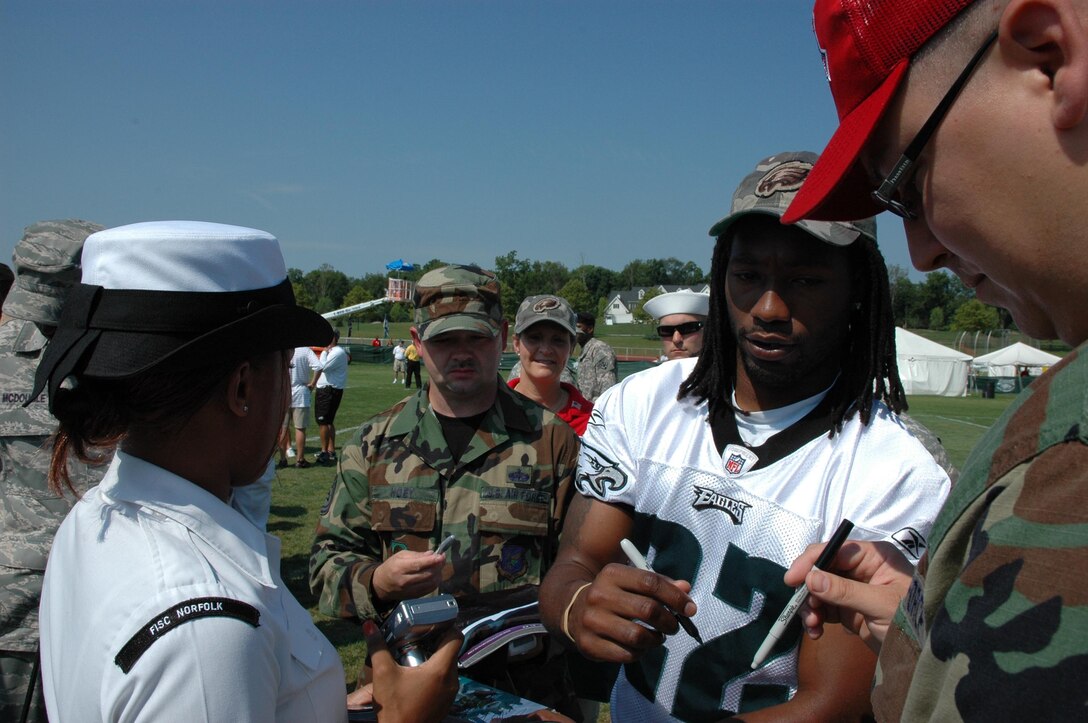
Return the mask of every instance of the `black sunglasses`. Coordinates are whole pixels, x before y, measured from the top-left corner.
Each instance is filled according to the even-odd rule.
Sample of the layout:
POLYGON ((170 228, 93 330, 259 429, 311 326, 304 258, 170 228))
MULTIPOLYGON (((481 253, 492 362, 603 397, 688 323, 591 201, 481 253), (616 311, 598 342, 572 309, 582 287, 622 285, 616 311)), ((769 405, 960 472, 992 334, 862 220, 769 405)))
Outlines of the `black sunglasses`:
POLYGON ((704 326, 704 322, 696 321, 692 321, 676 325, 659 325, 656 329, 657 333, 660 338, 671 338, 675 332, 679 332, 683 336, 687 336, 701 330, 704 326))
POLYGON ((914 220, 918 218, 918 212, 909 202, 903 199, 899 188, 907 179, 911 168, 962 90, 972 73, 981 61, 985 53, 997 38, 998 32, 994 31, 981 45, 922 127, 909 144, 889 174, 876 190, 871 193, 872 200, 881 208, 907 220, 914 220))

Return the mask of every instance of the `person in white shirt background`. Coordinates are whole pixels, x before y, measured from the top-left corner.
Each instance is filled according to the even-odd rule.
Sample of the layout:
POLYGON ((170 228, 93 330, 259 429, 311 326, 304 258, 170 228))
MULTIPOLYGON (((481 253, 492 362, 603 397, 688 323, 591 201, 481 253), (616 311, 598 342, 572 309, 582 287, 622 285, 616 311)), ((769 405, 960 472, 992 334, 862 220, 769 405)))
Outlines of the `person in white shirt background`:
POLYGON ((319 368, 319 358, 309 346, 295 348, 290 364, 291 397, 290 408, 284 422, 284 429, 280 439, 281 453, 281 467, 286 467, 287 463, 290 425, 295 428, 295 467, 306 468, 312 465, 305 459, 306 430, 309 421, 311 386, 315 369, 319 368))
POLYGON ((338 410, 347 381, 348 365, 350 358, 344 348, 339 345, 340 333, 333 330, 333 337, 319 357, 318 371, 314 404, 315 418, 318 423, 321 449, 315 458, 319 464, 328 464, 336 461, 335 443, 336 439, 335 417, 338 410))
POLYGON ((393 370, 394 374, 393 381, 394 384, 406 382, 406 348, 403 341, 398 339, 393 349, 393 370))

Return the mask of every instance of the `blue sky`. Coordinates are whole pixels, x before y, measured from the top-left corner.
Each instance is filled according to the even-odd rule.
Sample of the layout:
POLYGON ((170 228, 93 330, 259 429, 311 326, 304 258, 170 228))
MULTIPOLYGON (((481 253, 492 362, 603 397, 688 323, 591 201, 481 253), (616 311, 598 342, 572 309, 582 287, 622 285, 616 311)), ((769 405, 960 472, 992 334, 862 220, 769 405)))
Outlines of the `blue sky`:
MULTIPOLYGON (((353 276, 382 270, 390 259, 492 262, 496 256, 515 250, 521 258, 596 264, 618 270, 632 259, 673 256, 709 269, 711 224, 727 213, 733 188, 760 158, 780 150, 820 150, 835 127, 835 114, 811 29, 811 0, 562 0, 394 1, 161 0, 0 0, 0 257, 6 262, 25 225, 46 218, 80 217, 110 226, 145 220, 185 218, 254 226, 279 236, 288 265, 308 270, 327 262, 353 276)), ((909 267, 901 226, 894 218, 880 218, 881 245, 889 262, 909 267)))

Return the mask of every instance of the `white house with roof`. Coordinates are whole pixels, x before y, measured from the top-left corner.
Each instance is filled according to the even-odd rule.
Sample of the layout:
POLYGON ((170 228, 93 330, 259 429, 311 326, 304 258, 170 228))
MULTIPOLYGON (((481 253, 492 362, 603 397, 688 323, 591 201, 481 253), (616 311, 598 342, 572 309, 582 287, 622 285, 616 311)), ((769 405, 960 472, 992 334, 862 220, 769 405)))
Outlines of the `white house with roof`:
POLYGON ((654 291, 658 293, 669 293, 682 290, 687 290, 699 293, 709 293, 709 284, 704 283, 691 286, 683 285, 660 285, 637 287, 615 292, 609 300, 604 313, 604 323, 608 325, 635 322, 634 313, 638 306, 649 292, 654 291))

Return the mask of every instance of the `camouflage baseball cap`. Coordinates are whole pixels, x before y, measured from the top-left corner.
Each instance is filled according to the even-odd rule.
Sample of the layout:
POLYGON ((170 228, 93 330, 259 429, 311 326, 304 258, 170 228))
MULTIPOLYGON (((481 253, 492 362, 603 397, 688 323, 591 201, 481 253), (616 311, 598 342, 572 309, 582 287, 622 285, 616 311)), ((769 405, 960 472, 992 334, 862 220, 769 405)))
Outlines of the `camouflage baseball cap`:
POLYGON ((559 325, 573 336, 577 334, 576 323, 577 317, 567 301, 561 297, 553 295, 535 295, 526 298, 520 305, 516 315, 514 332, 519 335, 534 324, 547 321, 559 325))
POLYGON ((416 308, 414 320, 422 340, 426 340, 447 332, 456 331, 469 331, 497 336, 502 328, 503 316, 501 305, 499 281, 493 273, 475 266, 461 265, 451 265, 433 270, 423 275, 416 284, 413 299, 416 308))
MULTIPOLYGON (((730 215, 721 220, 710 229, 709 234, 714 237, 720 237, 741 217, 753 213, 766 214, 781 218, 806 179, 819 157, 814 153, 805 151, 777 153, 760 161, 753 172, 745 177, 734 193, 730 215)), ((846 246, 854 242, 862 234, 876 241, 876 223, 874 217, 853 221, 826 221, 802 220, 794 224, 822 241, 837 246, 846 246)))
POLYGON ((84 241, 90 234, 103 230, 103 226, 82 220, 41 221, 27 227, 13 254, 13 265, 16 278, 3 305, 3 313, 8 316, 51 326, 57 326, 62 306, 71 289, 81 279, 81 257, 84 241))

